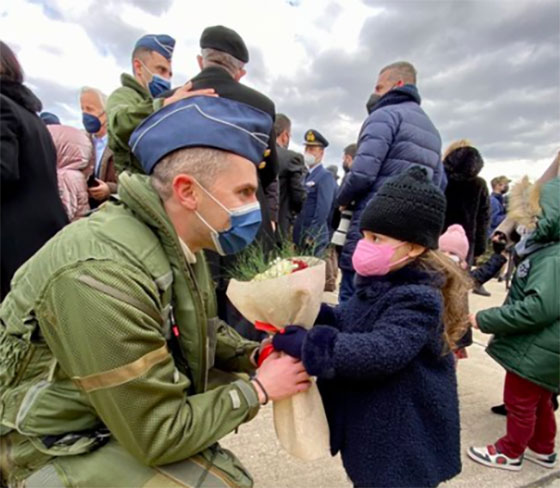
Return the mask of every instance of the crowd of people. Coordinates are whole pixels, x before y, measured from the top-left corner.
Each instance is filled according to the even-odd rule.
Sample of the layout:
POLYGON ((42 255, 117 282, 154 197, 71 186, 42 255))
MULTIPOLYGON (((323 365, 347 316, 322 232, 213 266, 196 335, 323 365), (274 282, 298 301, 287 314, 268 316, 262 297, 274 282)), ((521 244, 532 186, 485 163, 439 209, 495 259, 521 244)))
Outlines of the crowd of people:
POLYGON ((131 71, 108 97, 95 87, 84 86, 79 97, 83 128, 63 125, 55 113, 43 112, 41 102, 24 84, 23 70, 11 48, 0 41, 0 234, 0 451, 0 486, 253 486, 252 477, 233 454, 217 442, 257 414, 260 406, 306 391, 316 376, 329 424, 332 455, 339 453, 353 486, 434 486, 461 473, 459 404, 456 371, 472 343, 473 328, 492 336, 487 353, 505 369, 504 404, 492 409, 507 416, 507 433, 493 444, 468 449, 467 455, 480 465, 516 471, 528 460, 547 468, 556 466, 554 408, 560 387, 560 305, 557 294, 560 277, 560 152, 538 182, 522 181, 509 191, 511 180, 504 175, 491 180, 492 192, 480 174, 485 162, 479 150, 466 139, 456 140, 443 153, 440 133, 422 107, 415 67, 402 60, 380 68, 359 134, 343 149, 340 185, 337 165, 326 167, 328 144, 324 128, 304 131, 302 154, 289 149, 293 122, 267 96, 241 83, 251 56, 240 34, 225 26, 211 26, 202 31, 197 59, 200 72, 184 85, 172 88, 174 39, 168 35, 143 35, 131 49, 131 71), (254 328, 229 302, 226 292, 232 268, 243 249, 256 245, 266 253, 285 245, 326 260, 325 291, 338 291, 339 306, 322 305, 313 329, 291 324, 271 339, 254 328), (486 295, 485 281, 514 277, 505 305, 469 314, 468 292, 486 295), (263 362, 258 357, 271 342, 275 351, 263 362))

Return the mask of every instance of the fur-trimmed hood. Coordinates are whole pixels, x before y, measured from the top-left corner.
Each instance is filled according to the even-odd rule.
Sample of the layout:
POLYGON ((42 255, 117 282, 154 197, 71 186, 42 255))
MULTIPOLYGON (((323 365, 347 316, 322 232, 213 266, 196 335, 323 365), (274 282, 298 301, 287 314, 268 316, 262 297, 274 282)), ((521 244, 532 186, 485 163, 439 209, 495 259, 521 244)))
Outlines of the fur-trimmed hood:
POLYGON ((463 181, 470 180, 478 176, 484 165, 484 162, 478 150, 466 139, 453 142, 446 150, 443 159, 443 164, 447 175, 450 180, 463 181))
POLYGON ((529 231, 535 231, 532 240, 539 242, 547 242, 560 241, 560 176, 544 184, 532 184, 526 175, 522 180, 513 186, 510 194, 508 216, 519 225, 524 227, 529 231))

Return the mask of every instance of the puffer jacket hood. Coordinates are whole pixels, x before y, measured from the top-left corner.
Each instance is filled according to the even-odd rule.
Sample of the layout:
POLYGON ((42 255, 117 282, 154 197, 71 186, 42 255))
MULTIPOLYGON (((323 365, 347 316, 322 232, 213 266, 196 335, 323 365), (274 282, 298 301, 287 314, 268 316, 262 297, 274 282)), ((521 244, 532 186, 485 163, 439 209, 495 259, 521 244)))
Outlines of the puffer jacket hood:
POLYGON ((53 139, 57 152, 57 170, 64 168, 74 170, 80 170, 85 174, 91 172, 93 164, 93 147, 91 142, 84 132, 73 127, 62 125, 48 125, 47 127, 53 139))
POLYGON ((461 181, 465 181, 470 180, 478 176, 484 165, 484 162, 478 150, 467 140, 463 139, 452 143, 447 149, 444 155, 443 164, 447 175, 450 180, 461 181))
POLYGON ((72 127, 60 125, 48 125, 47 127, 53 139, 57 154, 57 170, 59 193, 69 219, 73 221, 85 215, 90 209, 88 194, 87 179, 92 172, 94 161, 92 143, 84 132, 72 127))

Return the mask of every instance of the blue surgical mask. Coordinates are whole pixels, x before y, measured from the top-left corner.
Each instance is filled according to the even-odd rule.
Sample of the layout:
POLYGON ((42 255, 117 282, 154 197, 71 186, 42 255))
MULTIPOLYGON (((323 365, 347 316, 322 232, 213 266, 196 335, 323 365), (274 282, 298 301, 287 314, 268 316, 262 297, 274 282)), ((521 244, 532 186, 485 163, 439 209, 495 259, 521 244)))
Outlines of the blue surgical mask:
POLYGON ((211 230, 211 237, 217 252, 222 256, 236 254, 245 248, 253 242, 260 227, 262 219, 259 201, 230 210, 220 202, 209 192, 202 185, 198 184, 203 191, 216 203, 229 214, 230 220, 230 226, 227 230, 221 231, 217 231, 196 211, 198 218, 211 230))
POLYGON ((87 132, 91 134, 95 134, 95 133, 99 132, 102 126, 101 120, 97 116, 84 112, 83 111, 82 117, 83 125, 87 132))
POLYGON ((152 73, 142 61, 142 64, 147 71, 153 76, 148 84, 148 88, 152 96, 152 97, 156 98, 163 93, 167 91, 171 88, 171 84, 170 80, 165 79, 159 75, 152 73))

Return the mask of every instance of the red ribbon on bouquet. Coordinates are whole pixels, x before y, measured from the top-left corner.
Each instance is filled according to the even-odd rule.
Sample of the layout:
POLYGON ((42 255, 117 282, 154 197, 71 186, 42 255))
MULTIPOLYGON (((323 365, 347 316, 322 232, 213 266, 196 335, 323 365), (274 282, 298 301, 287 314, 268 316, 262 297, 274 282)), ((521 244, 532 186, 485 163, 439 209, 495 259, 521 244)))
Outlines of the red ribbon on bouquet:
MULTIPOLYGON (((269 333, 283 333, 284 331, 283 329, 279 331, 276 327, 270 324, 264 322, 256 321, 254 325, 257 330, 263 331, 269 333)), ((257 367, 260 367, 261 365, 269 356, 274 350, 273 344, 266 344, 262 349, 259 355, 257 363, 257 367)))

